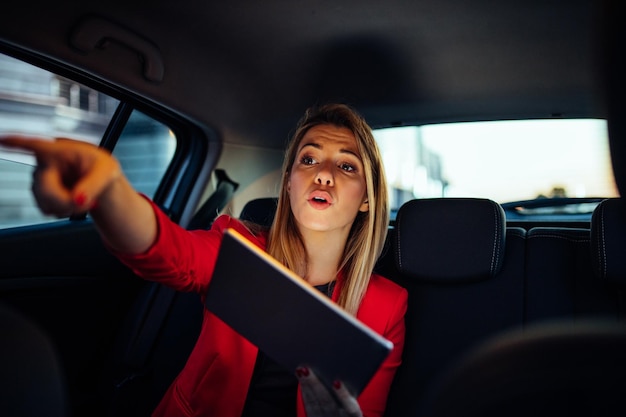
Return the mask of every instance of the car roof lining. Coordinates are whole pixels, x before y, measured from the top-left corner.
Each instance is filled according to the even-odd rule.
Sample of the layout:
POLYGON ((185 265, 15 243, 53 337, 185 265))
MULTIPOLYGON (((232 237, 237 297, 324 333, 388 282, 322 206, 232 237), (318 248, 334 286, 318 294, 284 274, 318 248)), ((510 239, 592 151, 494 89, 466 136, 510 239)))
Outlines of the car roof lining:
POLYGON ((593 0, 551 1, 423 0, 418 2, 365 0, 293 2, 286 0, 259 2, 198 2, 190 0, 152 2, 149 8, 130 5, 120 0, 104 3, 88 0, 67 7, 49 8, 18 2, 0 16, 0 35, 30 49, 56 56, 102 78, 120 84, 219 131, 226 142, 282 148, 292 126, 308 105, 337 99, 355 105, 374 127, 438 122, 541 117, 604 117, 604 110, 597 96, 595 58, 595 8, 593 0), (155 44, 164 58, 164 75, 162 83, 147 82, 141 78, 141 62, 132 51, 113 47, 87 54, 69 46, 70 31, 86 17, 95 15, 109 18, 155 44), (103 69, 101 63, 113 59, 124 64, 117 70, 103 69), (24 31, 23 26, 42 27, 51 38, 38 36, 38 30, 24 31))

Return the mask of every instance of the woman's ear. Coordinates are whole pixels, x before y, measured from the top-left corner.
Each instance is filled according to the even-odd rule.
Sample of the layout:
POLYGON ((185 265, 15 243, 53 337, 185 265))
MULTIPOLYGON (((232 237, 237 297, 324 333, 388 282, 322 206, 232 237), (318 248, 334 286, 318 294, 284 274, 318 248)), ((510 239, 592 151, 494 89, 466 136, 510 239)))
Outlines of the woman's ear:
POLYGON ((369 210, 369 203, 368 199, 365 199, 361 206, 360 205, 359 211, 362 212, 368 212, 369 210))

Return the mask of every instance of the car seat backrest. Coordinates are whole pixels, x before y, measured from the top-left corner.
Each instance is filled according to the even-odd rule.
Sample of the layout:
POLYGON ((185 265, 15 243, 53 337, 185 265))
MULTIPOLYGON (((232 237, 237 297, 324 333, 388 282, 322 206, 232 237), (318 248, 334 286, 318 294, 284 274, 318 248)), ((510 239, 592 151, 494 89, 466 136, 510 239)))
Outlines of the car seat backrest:
POLYGON ((259 198, 248 201, 243 208, 239 216, 239 219, 249 221, 267 227, 271 226, 276 212, 278 202, 278 198, 274 197, 268 197, 266 198, 259 198))
POLYGON ((619 198, 603 200, 596 208, 592 216, 591 233, 593 268, 596 275, 601 280, 612 283, 619 286, 626 286, 626 257, 623 251, 623 245, 626 238, 626 202, 619 198))
POLYGON ((526 286, 526 323, 533 323, 538 321, 567 318, 572 319, 588 318, 595 316, 616 317, 618 311, 616 292, 608 282, 603 281, 594 275, 592 265, 592 251, 590 247, 590 229, 556 227, 536 227, 529 230, 527 235, 526 286))
POLYGON ((406 334, 403 362, 396 375, 389 398, 386 415, 398 417, 416 415, 421 397, 434 378, 463 352, 485 338, 506 329, 523 325, 523 315, 525 230, 518 228, 505 228, 504 212, 496 202, 484 199, 445 199, 416 200, 406 203, 399 210, 390 245, 395 257, 395 268, 390 268, 388 260, 383 259, 380 264, 385 266, 384 274, 406 288, 409 293, 408 310, 405 318, 406 334))
POLYGON ((596 279, 609 288, 617 296, 618 314, 621 319, 626 319, 626 255, 623 250, 624 242, 626 238, 626 200, 619 198, 613 198, 602 201, 596 208, 592 216, 591 227, 591 248, 592 266, 596 279))

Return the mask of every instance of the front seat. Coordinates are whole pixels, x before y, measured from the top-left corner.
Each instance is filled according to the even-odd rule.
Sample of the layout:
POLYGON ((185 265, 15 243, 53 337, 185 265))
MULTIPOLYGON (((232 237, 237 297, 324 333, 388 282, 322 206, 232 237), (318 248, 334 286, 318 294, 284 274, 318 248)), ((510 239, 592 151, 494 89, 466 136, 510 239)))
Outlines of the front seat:
POLYGON ((521 330, 512 331, 491 339, 467 355, 441 378, 429 393, 422 415, 426 417, 453 416, 457 417, 526 416, 592 416, 596 417, 623 416, 626 409, 626 325, 615 321, 570 321, 566 322, 546 322, 521 330))
POLYGON ((15 310, 5 305, 0 305, 0 332, 2 339, 0 346, 0 411, 3 416, 37 417, 43 416, 54 417, 64 417, 69 416, 67 399, 66 383, 59 358, 53 344, 47 335, 33 322, 15 310))

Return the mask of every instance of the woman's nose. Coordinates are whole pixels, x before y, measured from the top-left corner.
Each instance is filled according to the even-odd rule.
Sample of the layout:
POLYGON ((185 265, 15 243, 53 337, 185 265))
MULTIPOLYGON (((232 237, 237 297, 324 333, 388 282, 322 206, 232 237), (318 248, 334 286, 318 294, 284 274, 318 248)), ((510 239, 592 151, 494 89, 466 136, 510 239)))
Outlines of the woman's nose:
POLYGON ((332 173, 331 168, 324 164, 321 164, 316 176, 315 182, 321 185, 333 186, 334 184, 333 174, 332 173))

